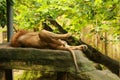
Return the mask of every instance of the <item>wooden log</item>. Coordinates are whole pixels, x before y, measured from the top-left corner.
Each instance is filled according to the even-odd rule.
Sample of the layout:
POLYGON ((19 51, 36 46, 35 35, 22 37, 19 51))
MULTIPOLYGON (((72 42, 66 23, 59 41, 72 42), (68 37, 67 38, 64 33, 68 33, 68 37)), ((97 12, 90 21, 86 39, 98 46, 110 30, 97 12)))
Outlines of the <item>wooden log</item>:
MULTIPOLYGON (((5 69, 10 69, 14 68, 15 69, 27 69, 42 70, 46 69, 50 71, 75 71, 73 59, 71 55, 72 54, 67 51, 57 50, 42 49, 28 48, 0 48, 0 68, 5 69)), ((77 53, 75 53, 78 58, 79 59, 80 58, 77 53)), ((82 54, 82 53, 83 52, 79 51, 81 57, 82 54)), ((78 60, 78 64, 80 65, 82 64, 79 64, 81 60, 79 60, 78 60)))
POLYGON ((84 54, 86 54, 87 58, 88 58, 96 63, 97 63, 101 64, 105 66, 112 72, 118 75, 119 76, 120 62, 111 58, 110 57, 103 54, 99 51, 91 46, 87 44, 82 41, 80 41, 81 44, 85 44, 89 47, 88 48, 85 52, 84 50, 84 54))
MULTIPOLYGON (((120 80, 117 76, 109 71, 108 72, 104 71, 97 70, 93 65, 94 63, 86 58, 82 51, 76 50, 74 51, 77 58, 77 60, 79 67, 80 71, 77 75, 75 72, 75 67, 73 61, 73 59, 70 52, 69 51, 55 50, 44 49, 26 48, 19 48, 3 47, 4 46, 0 47, 0 69, 26 69, 35 70, 46 71, 63 72, 67 72, 71 74, 74 75, 72 80, 120 80)), ((66 76, 65 77, 63 80, 66 79, 66 76)), ((67 79, 71 79, 69 77, 67 78, 67 79)), ((68 76, 70 75, 68 73, 68 76)))

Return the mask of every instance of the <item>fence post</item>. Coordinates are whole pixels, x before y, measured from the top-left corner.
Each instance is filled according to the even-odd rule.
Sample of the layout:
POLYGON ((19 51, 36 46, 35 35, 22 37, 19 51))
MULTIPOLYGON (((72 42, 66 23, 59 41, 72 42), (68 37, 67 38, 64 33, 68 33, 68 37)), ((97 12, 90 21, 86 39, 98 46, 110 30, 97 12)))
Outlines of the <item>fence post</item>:
MULTIPOLYGON (((6 0, 7 10, 7 41, 9 42, 13 34, 13 15, 12 12, 13 14, 12 1, 10 0, 6 0)), ((6 69, 5 72, 5 80, 13 80, 12 71, 12 69, 6 69)))
POLYGON ((13 34, 13 13, 12 2, 9 2, 12 0, 6 0, 7 10, 7 41, 9 42, 13 34))
POLYGON ((6 80, 5 77, 5 70, 0 70, 0 80, 6 80))
POLYGON ((107 36, 107 32, 105 32, 105 55, 109 56, 108 55, 107 47, 108 45, 107 36))

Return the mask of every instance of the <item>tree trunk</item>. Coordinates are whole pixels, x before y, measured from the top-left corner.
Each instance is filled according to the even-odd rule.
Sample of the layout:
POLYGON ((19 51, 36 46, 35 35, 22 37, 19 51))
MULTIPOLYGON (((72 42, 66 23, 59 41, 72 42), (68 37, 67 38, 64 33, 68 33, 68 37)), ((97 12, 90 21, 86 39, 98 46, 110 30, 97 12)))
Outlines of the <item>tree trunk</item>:
POLYGON ((91 60, 97 63, 102 64, 105 66, 114 73, 118 75, 119 75, 120 63, 120 62, 117 61, 105 55, 104 55, 100 52, 91 46, 87 44, 80 40, 81 45, 82 44, 86 44, 88 46, 88 50, 84 51, 85 55, 91 60))

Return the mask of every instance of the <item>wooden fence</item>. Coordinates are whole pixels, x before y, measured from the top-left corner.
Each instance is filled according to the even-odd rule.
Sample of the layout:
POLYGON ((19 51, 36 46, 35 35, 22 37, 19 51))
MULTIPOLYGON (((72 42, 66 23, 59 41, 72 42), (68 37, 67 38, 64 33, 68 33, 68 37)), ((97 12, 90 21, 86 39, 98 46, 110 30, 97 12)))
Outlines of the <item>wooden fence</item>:
POLYGON ((90 33, 91 27, 87 27, 83 29, 81 33, 82 33, 81 39, 88 44, 92 45, 94 47, 104 54, 110 56, 112 58, 120 61, 120 41, 115 41, 114 37, 112 35, 108 34, 107 33, 107 32, 102 33, 103 38, 102 36, 101 38, 101 34, 98 33, 94 34, 95 33, 92 34, 90 33))

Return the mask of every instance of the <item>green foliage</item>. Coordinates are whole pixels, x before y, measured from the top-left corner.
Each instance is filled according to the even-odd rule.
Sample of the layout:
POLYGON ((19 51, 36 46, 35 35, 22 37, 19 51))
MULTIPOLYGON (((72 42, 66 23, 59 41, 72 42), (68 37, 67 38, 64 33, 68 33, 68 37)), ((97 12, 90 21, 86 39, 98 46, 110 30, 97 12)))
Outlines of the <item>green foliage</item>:
POLYGON ((21 79, 25 80, 29 80, 33 79, 34 80, 40 77, 41 76, 40 72, 36 71, 25 71, 21 77, 21 79))
MULTIPOLYGON (((15 23, 18 27, 16 28, 23 29, 32 29, 37 26, 42 22, 51 17, 57 21, 58 21, 59 24, 63 26, 63 28, 75 34, 75 33, 79 34, 81 29, 84 27, 89 26, 87 25, 92 24, 94 27, 92 31, 99 29, 99 32, 104 32, 108 31, 108 33, 110 29, 113 29, 112 33, 111 32, 109 33, 117 35, 120 34, 120 21, 119 23, 120 17, 120 1, 118 0, 8 0, 13 4, 14 2, 14 25, 15 23)), ((6 6, 5 1, 7 0, 1 0, 0 3, 0 24, 1 26, 5 26, 6 22, 6 6)))
MULTIPOLYGON (((6 15, 7 11, 5 10, 7 10, 6 8, 7 6, 6 7, 6 3, 7 5, 6 0, 0 0, 0 27, 4 27, 7 23, 7 19, 6 15)), ((14 4, 14 0, 7 0, 12 6, 14 4)))
POLYGON ((84 27, 90 24, 92 24, 96 27, 100 27, 105 30, 102 31, 106 31, 106 28, 115 27, 116 29, 115 33, 117 33, 117 30, 119 30, 119 26, 120 24, 118 20, 119 20, 120 16, 119 11, 120 13, 120 9, 119 4, 120 4, 119 0, 83 0, 28 0, 16 0, 16 2, 14 6, 15 14, 15 15, 14 19, 16 24, 21 28, 25 28, 30 29, 28 28, 33 28, 41 22, 45 20, 50 16, 52 16, 55 20, 59 21, 59 23, 63 26, 65 27, 63 28, 73 32, 78 32, 84 27), (105 22, 109 23, 110 24, 102 23, 105 22), (96 22, 97 20, 97 24, 96 26, 96 22), (60 20, 58 19, 63 18, 60 20))
POLYGON ((24 70, 20 70, 20 72, 17 72, 20 74, 15 74, 14 76, 14 80, 38 80, 36 79, 40 77, 41 76, 42 76, 40 72, 41 71, 34 71, 24 70))
POLYGON ((4 27, 6 24, 6 1, 4 0, 0 0, 0 27, 4 27))

